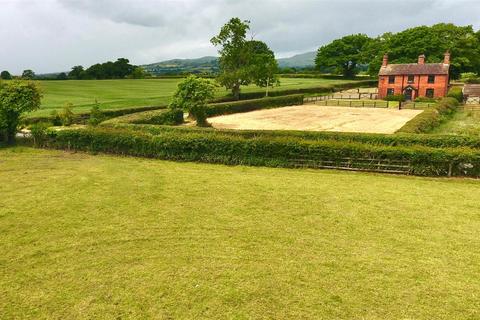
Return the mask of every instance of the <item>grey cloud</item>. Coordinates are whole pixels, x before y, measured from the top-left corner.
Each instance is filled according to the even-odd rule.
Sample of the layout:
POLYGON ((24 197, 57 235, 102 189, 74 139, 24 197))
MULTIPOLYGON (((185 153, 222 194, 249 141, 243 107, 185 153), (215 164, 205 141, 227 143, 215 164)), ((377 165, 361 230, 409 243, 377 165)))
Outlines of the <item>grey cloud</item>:
POLYGON ((237 16, 251 21, 251 32, 256 38, 264 41, 280 56, 312 50, 340 36, 355 33, 364 33, 374 36, 387 31, 397 31, 421 24, 431 24, 441 22, 452 22, 460 25, 473 24, 476 29, 480 26, 480 19, 476 12, 480 12, 480 1, 472 0, 381 0, 339 0, 333 1, 311 0, 181 0, 172 1, 152 0, 112 0, 42 1, 0 0, 0 69, 7 69, 17 73, 26 68, 31 68, 38 72, 48 72, 68 70, 71 66, 79 64, 87 66, 99 61, 110 60, 120 57, 128 57, 135 64, 149 63, 176 57, 187 58, 216 54, 216 49, 208 41, 230 17, 237 16))

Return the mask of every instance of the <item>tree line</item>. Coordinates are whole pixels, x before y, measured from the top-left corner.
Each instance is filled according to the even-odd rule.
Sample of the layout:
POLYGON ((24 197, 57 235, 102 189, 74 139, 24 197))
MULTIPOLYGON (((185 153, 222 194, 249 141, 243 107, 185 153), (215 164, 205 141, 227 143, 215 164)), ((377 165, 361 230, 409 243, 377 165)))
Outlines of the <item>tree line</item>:
MULTIPOLYGON (((126 78, 141 79, 150 75, 141 67, 130 64, 129 60, 125 58, 118 58, 115 62, 109 61, 102 63, 98 63, 91 66, 86 69, 80 65, 72 67, 71 72, 62 72, 57 74, 37 76, 35 72, 29 69, 23 71, 20 78, 26 80, 40 80, 44 79, 51 80, 53 79, 58 80, 66 80, 70 79, 79 80, 90 80, 113 79, 121 79, 126 78)), ((5 70, 0 73, 0 79, 5 80, 10 80, 16 78, 7 71, 5 70)))
POLYGON ((457 26, 453 24, 440 23, 432 26, 421 26, 407 29, 397 33, 388 32, 376 37, 372 38, 364 34, 358 34, 348 35, 319 48, 317 54, 315 62, 317 70, 325 70, 335 73, 342 74, 347 77, 353 77, 363 68, 368 70, 369 74, 373 76, 377 75, 381 65, 383 54, 388 53, 390 63, 415 63, 420 54, 425 54, 428 62, 441 62, 446 51, 451 52, 451 76, 456 79, 463 73, 471 72, 480 74, 480 31, 475 31, 472 26, 457 26))

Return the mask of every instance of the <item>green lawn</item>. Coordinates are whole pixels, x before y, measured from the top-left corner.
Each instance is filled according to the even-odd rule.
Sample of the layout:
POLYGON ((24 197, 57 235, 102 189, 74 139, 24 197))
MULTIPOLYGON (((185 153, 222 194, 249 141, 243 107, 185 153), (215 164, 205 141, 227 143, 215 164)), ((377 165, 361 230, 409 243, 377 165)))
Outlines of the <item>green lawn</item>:
POLYGON ((301 319, 478 319, 480 315, 480 201, 480 184, 478 180, 440 179, 344 172, 283 169, 168 162, 155 160, 18 148, 0 150, 0 309, 2 319, 301 319))
POLYGON ((446 121, 434 130, 433 133, 445 134, 462 135, 467 135, 476 136, 480 137, 480 111, 459 111, 454 114, 452 118, 446 121))
MULTIPOLYGON (((100 103, 102 108, 109 109, 141 106, 160 105, 164 105, 168 103, 176 88, 181 79, 148 79, 144 80, 79 80, 57 81, 39 81, 43 91, 44 97, 42 101, 42 108, 31 115, 49 115, 53 109, 61 109, 65 103, 69 102, 74 104, 74 112, 89 111, 96 100, 100 103)), ((282 78, 280 86, 274 88, 274 90, 315 87, 330 84, 335 84, 347 82, 351 82, 351 80, 307 79, 282 78)), ((242 89, 243 92, 262 91, 265 90, 255 86, 250 86, 242 89)), ((217 96, 222 96, 228 93, 224 88, 218 88, 217 96)))

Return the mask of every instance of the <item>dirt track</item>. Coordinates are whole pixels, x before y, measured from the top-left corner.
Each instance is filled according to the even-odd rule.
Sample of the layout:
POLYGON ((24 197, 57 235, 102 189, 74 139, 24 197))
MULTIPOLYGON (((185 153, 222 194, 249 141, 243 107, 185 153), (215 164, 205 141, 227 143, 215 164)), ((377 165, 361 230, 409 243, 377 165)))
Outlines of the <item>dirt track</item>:
POLYGON ((400 110, 394 109, 372 108, 328 107, 311 104, 304 105, 254 111, 210 118, 208 120, 215 128, 248 130, 246 129, 259 130, 298 130, 321 131, 358 132, 381 133, 393 133, 400 128, 408 121, 423 111, 419 110, 400 110))

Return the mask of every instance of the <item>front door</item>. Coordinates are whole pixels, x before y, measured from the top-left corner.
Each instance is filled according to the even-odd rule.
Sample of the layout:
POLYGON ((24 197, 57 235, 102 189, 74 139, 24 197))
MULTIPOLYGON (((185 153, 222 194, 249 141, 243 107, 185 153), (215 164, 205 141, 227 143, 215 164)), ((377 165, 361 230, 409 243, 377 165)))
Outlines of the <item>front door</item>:
POLYGON ((404 94, 405 100, 410 101, 411 101, 413 96, 413 92, 412 88, 406 88, 404 92, 404 94))

